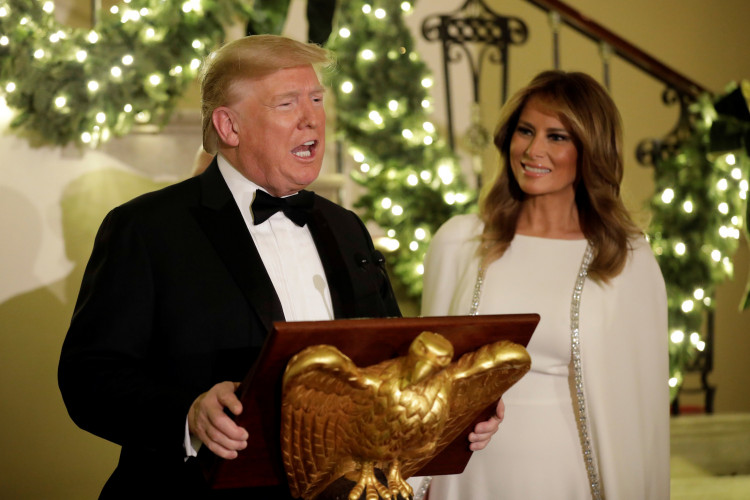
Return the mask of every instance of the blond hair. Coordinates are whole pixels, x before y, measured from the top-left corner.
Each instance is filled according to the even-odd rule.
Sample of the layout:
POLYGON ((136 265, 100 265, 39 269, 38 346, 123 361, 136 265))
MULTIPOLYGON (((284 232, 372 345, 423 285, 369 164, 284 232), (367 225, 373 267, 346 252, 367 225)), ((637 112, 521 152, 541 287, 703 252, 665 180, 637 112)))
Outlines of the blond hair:
POLYGON ((623 174, 622 135, 620 113, 607 91, 590 76, 580 72, 546 71, 536 76, 528 86, 518 92, 504 105, 494 137, 494 142, 500 154, 500 164, 493 180, 486 184, 480 199, 480 213, 485 225, 480 252, 487 263, 497 259, 505 252, 514 236, 524 194, 514 176, 509 164, 510 143, 523 108, 532 96, 539 99, 556 114, 571 135, 578 153, 578 163, 575 196, 582 232, 594 249, 594 258, 589 269, 589 275, 594 279, 605 282, 619 274, 625 265, 631 237, 642 233, 632 220, 620 197, 620 186, 623 174))
POLYGON ((208 56, 201 72, 201 106, 203 141, 203 147, 208 153, 215 154, 218 148, 218 135, 214 127, 212 119, 213 111, 218 107, 231 104, 240 97, 233 93, 238 83, 266 76, 282 69, 300 66, 311 65, 317 69, 331 68, 334 63, 330 52, 313 43, 303 43, 284 36, 270 35, 252 35, 235 40, 221 47, 208 56))

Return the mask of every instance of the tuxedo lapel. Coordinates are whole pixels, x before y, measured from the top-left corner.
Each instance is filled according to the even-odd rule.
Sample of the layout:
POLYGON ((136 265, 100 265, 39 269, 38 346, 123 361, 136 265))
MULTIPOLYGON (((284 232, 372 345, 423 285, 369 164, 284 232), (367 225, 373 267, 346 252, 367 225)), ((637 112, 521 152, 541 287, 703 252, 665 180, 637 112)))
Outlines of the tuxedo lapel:
POLYGON ((228 187, 222 177, 215 159, 201 177, 201 205, 194 210, 196 218, 238 286, 260 319, 267 331, 271 330, 273 321, 284 321, 284 316, 281 304, 255 245, 228 187))
POLYGON ((328 284, 335 318, 350 318, 355 316, 356 312, 352 298, 354 297, 354 289, 349 269, 345 262, 338 242, 327 219, 321 210, 314 206, 311 212, 311 216, 308 225, 323 266, 328 284))

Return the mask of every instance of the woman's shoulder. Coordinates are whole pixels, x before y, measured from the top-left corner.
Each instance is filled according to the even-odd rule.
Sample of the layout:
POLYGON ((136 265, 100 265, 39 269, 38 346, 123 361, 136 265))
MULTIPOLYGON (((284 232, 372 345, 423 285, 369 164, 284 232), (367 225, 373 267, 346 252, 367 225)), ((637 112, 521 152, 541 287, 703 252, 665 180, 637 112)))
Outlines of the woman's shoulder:
POLYGON ((632 237, 630 240, 628 260, 625 270, 628 274, 638 276, 641 278, 648 276, 663 281, 659 266, 650 243, 645 235, 641 234, 632 237))
POLYGON ((462 214, 454 216, 445 222, 438 230, 435 234, 433 241, 438 241, 444 243, 463 243, 480 235, 483 228, 483 224, 480 218, 477 214, 462 214))

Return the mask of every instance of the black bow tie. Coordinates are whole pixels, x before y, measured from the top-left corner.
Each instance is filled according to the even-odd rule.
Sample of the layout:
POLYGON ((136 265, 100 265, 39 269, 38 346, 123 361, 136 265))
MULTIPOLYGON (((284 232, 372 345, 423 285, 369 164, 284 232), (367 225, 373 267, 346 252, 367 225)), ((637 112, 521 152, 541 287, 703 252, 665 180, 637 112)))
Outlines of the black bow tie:
POLYGON ((254 225, 261 224, 277 212, 281 211, 298 226, 304 226, 308 221, 314 198, 313 192, 303 190, 294 195, 283 198, 277 198, 259 189, 255 192, 255 198, 251 205, 254 225))

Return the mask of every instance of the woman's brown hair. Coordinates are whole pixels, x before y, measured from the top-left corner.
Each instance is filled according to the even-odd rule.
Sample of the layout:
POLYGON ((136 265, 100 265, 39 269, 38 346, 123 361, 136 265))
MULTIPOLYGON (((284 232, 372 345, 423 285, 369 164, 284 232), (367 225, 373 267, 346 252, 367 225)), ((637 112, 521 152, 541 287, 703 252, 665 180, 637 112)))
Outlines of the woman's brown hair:
POLYGON ((571 135, 578 152, 578 169, 575 198, 582 232, 594 249, 594 258, 589 268, 589 275, 594 279, 605 282, 619 274, 625 266, 631 237, 642 233, 632 220, 620 197, 620 186, 623 174, 622 137, 620 114, 607 91, 590 76, 579 72, 545 71, 536 76, 529 85, 518 92, 503 106, 493 141, 500 154, 500 164, 493 180, 487 184, 480 199, 480 214, 484 223, 481 251, 485 264, 502 256, 513 238, 524 195, 510 168, 509 161, 510 142, 524 106, 532 96, 539 99, 556 114, 571 135))

